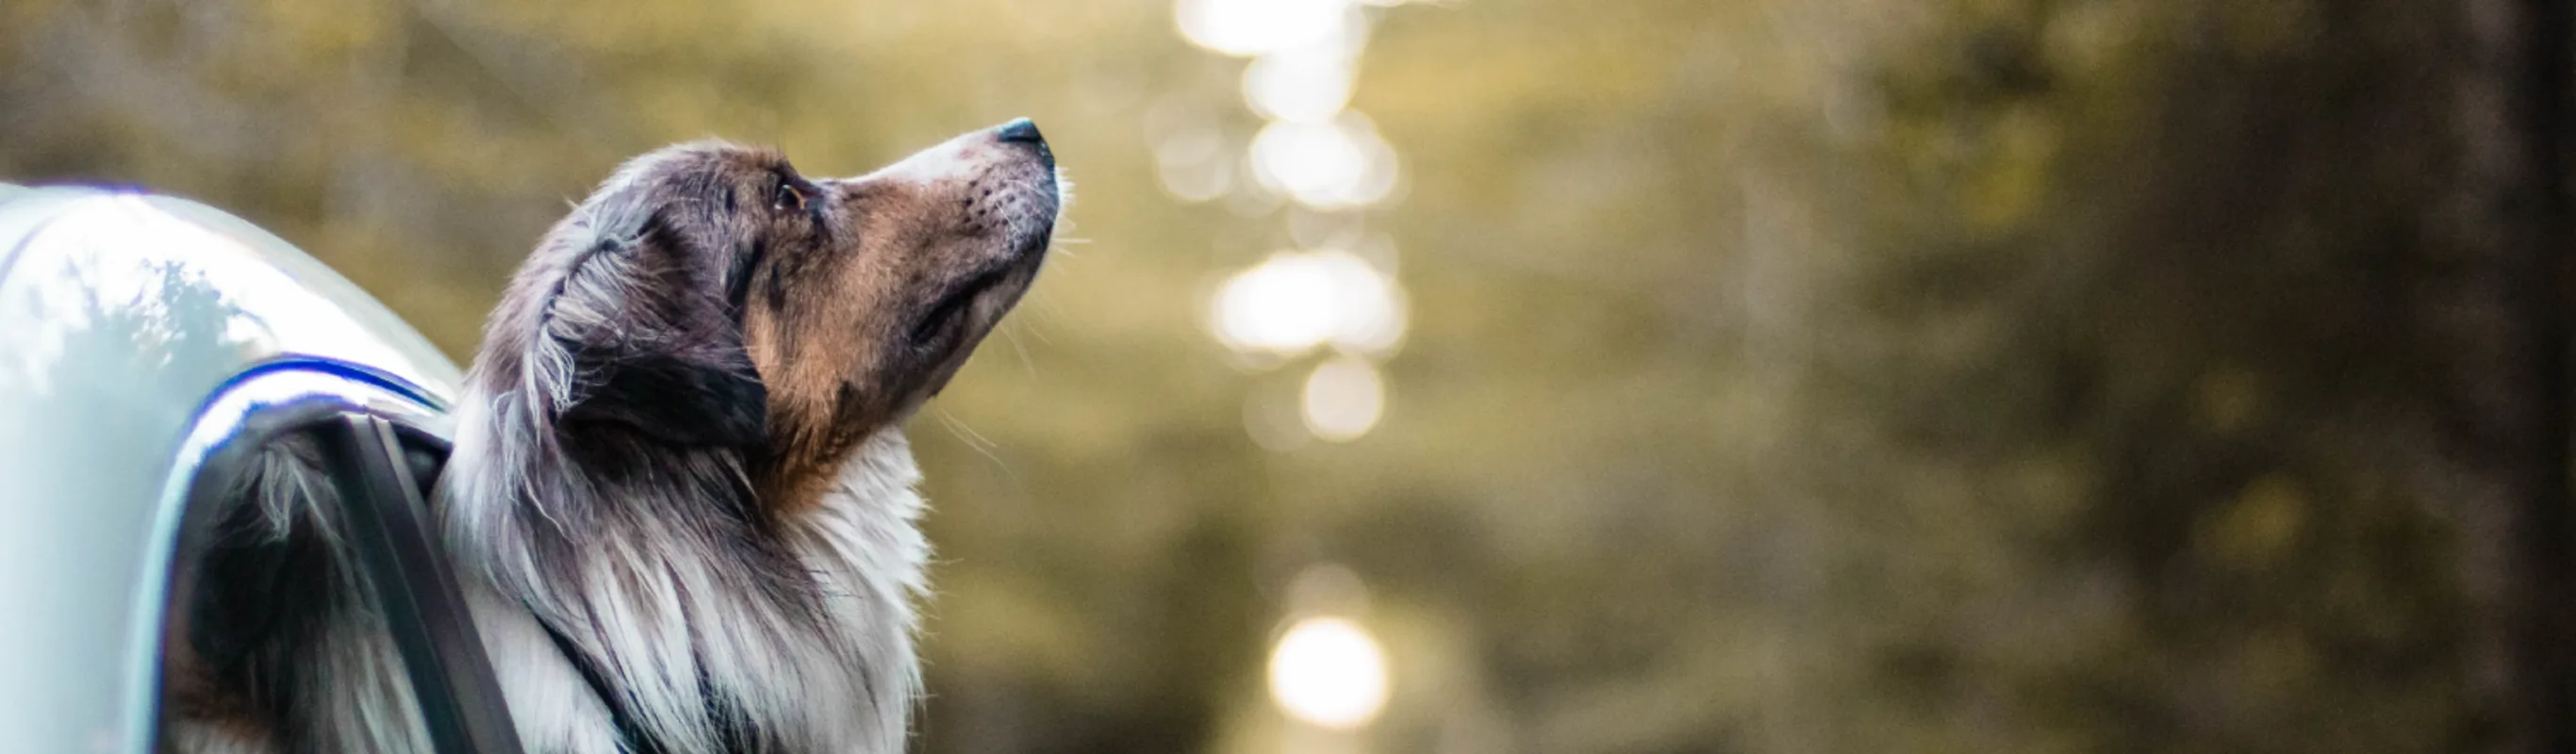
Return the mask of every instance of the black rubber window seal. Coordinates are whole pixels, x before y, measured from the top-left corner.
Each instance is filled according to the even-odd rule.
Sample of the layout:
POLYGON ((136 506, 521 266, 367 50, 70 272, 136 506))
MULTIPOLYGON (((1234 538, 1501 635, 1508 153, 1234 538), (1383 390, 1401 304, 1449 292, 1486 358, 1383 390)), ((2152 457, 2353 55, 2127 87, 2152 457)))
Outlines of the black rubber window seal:
POLYGON ((452 754, 521 754, 513 722, 455 575, 445 559, 421 493, 425 486, 415 479, 396 424, 365 413, 340 413, 312 427, 321 446, 324 465, 341 495, 353 548, 372 584, 406 667, 426 730, 437 751, 452 754))

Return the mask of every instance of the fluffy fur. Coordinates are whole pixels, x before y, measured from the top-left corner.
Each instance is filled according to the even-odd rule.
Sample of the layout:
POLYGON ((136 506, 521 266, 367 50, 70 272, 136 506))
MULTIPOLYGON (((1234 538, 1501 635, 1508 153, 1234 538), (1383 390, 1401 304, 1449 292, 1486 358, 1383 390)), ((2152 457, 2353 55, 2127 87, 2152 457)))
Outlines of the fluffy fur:
MULTIPOLYGON (((713 142, 677 146, 630 161, 551 232, 510 285, 469 374, 452 455, 434 497, 447 546, 525 746, 532 752, 901 752, 921 679, 912 644, 928 546, 914 524, 924 505, 901 422, 944 384, 1035 276, 1063 202, 1051 152, 1023 122, 965 135, 873 175, 808 181, 774 153, 713 142)), ((291 437, 262 449, 172 631, 170 748, 188 751, 426 751, 406 683, 353 565, 331 534, 329 485, 316 484, 311 450, 291 437)))

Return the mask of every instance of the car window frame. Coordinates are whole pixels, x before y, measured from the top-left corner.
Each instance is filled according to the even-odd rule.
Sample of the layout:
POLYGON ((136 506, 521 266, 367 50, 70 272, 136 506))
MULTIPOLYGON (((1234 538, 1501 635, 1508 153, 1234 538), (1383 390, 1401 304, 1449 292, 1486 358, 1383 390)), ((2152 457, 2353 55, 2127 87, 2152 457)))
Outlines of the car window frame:
MULTIPOLYGON (((178 471, 190 477, 170 551, 165 607, 192 588, 190 569, 207 537, 189 535, 211 524, 227 481, 265 444, 296 432, 310 432, 321 445, 324 473, 334 486, 360 567, 374 585, 376 606, 386 618, 434 751, 450 754, 520 754, 522 748, 495 673, 466 606, 455 571, 447 561, 426 501, 435 476, 451 446, 446 409, 427 394, 377 370, 326 360, 281 360, 236 377, 208 401, 186 443, 194 459, 178 471)), ((155 739, 164 720, 154 714, 155 739)))

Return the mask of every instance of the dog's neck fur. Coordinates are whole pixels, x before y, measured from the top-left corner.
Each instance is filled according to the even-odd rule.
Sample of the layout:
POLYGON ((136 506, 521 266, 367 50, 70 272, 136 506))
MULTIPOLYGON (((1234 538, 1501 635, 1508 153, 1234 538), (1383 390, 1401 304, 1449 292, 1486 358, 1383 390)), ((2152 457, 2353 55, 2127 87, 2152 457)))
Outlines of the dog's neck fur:
POLYGON ((466 399, 442 500, 445 531, 457 562, 480 566, 465 577, 494 666, 500 670, 522 738, 533 752, 615 751, 620 717, 666 751, 901 752, 920 677, 911 641, 928 548, 914 523, 924 504, 913 488, 919 477, 906 442, 896 428, 881 429, 850 448, 816 504, 775 511, 760 504, 738 450, 652 446, 642 439, 557 426, 525 391, 485 388, 512 380, 480 380, 466 399), (594 683, 607 686, 616 699, 598 700, 594 683))

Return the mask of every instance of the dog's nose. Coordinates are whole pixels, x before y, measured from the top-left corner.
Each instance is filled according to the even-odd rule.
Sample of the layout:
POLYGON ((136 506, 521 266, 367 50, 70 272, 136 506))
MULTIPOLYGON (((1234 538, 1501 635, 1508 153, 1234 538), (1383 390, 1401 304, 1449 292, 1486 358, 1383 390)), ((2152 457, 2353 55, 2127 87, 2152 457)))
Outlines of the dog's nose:
POLYGON ((1000 142, 1011 143, 1044 144, 1044 138, 1031 119, 1023 117, 1008 122, 998 127, 996 137, 1000 142))
POLYGON ((1051 171, 1055 166, 1055 161, 1050 147, 1039 130, 1030 119, 1023 117, 1008 122, 996 128, 994 134, 997 141, 1004 144, 1026 145, 1034 150, 1042 165, 1051 171))

